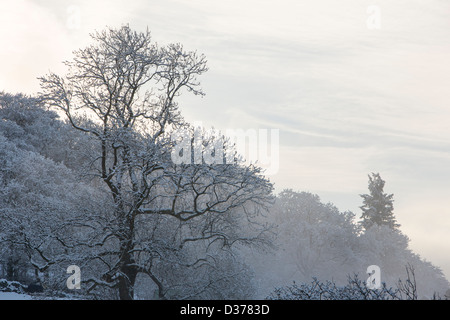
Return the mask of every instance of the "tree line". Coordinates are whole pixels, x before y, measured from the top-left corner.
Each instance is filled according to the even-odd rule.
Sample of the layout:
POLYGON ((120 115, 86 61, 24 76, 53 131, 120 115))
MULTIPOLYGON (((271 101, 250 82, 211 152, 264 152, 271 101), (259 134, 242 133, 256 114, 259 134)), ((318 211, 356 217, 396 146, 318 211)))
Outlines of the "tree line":
MULTIPOLYGON (((198 78, 207 71, 206 58, 194 51, 186 51, 180 43, 160 46, 153 42, 149 31, 138 32, 124 26, 117 29, 111 28, 92 34, 92 44, 74 52, 73 60, 65 62, 68 72, 63 76, 51 73, 40 78, 42 91, 36 97, 2 92, 0 96, 0 274, 9 280, 39 281, 49 291, 65 291, 66 266, 77 265, 82 271, 82 294, 97 299, 242 299, 256 297, 292 279, 308 281, 313 277, 341 278, 367 264, 379 264, 387 278, 397 279, 406 262, 415 264, 419 287, 423 292, 440 291, 449 286, 440 270, 408 249, 408 239, 401 232, 393 214, 393 196, 383 193, 384 182, 378 173, 369 176, 369 194, 363 196, 361 221, 356 223, 352 212, 341 213, 331 204, 323 204, 317 195, 289 190, 274 195, 273 185, 258 166, 239 162, 216 165, 205 163, 175 164, 170 158, 176 142, 171 139, 171 133, 178 129, 193 130, 183 118, 178 105, 178 96, 183 93, 203 95, 198 78)), ((234 153, 233 144, 224 145, 225 154, 234 153)), ((214 141, 203 141, 205 148, 214 141)))

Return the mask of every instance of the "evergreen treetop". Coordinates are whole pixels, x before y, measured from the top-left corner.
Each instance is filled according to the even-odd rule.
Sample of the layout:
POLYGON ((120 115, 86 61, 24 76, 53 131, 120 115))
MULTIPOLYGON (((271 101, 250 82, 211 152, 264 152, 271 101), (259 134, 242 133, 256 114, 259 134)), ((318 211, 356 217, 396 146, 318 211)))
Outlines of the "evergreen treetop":
POLYGON ((364 194, 360 195, 363 199, 363 205, 359 207, 362 209, 361 224, 366 230, 375 224, 378 225, 386 225, 393 229, 397 229, 400 225, 397 223, 393 213, 393 194, 388 194, 383 191, 385 182, 381 177, 379 173, 373 173, 367 177, 369 177, 369 194, 364 194))

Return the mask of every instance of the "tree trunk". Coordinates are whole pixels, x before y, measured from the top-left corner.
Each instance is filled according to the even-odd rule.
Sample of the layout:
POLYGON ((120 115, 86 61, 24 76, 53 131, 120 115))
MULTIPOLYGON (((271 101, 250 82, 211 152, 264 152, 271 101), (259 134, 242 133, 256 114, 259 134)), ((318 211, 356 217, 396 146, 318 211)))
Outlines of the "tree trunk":
POLYGON ((134 223, 133 219, 125 218, 122 214, 122 219, 126 220, 124 229, 123 229, 122 233, 125 237, 121 241, 120 267, 119 288, 119 296, 120 300, 134 300, 134 287, 137 274, 137 269, 133 255, 132 251, 133 247, 133 243, 134 223))
POLYGON ((134 263, 129 254, 127 253, 124 258, 124 263, 121 269, 120 268, 121 275, 119 279, 119 300, 134 300, 134 287, 137 274, 137 268, 133 266, 129 266, 134 263))

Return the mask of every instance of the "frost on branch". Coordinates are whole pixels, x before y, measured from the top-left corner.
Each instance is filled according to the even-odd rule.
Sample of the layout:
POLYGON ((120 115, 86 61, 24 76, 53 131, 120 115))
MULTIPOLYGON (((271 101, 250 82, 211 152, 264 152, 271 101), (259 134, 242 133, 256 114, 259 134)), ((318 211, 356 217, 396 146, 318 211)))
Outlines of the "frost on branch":
MULTIPOLYGON (((159 298, 169 298, 184 291, 178 282, 163 271, 177 267, 190 274, 192 267, 209 273, 205 282, 199 281, 195 291, 202 295, 214 286, 214 282, 234 278, 233 272, 221 274, 221 264, 216 256, 231 252, 232 244, 268 244, 264 231, 267 227, 252 220, 261 211, 266 209, 271 200, 272 185, 262 174, 258 167, 240 165, 174 164, 170 156, 173 145, 169 134, 179 128, 188 128, 178 108, 177 97, 183 92, 204 95, 197 78, 207 70, 205 57, 176 44, 161 47, 151 41, 150 33, 132 31, 127 25, 117 29, 110 28, 92 35, 93 44, 83 49, 75 51, 73 60, 66 62, 68 73, 64 76, 50 74, 40 78, 42 87, 41 100, 49 107, 62 111, 73 128, 94 138, 96 147, 91 152, 92 163, 86 170, 100 185, 101 190, 108 190, 113 209, 108 227, 94 229, 86 227, 96 241, 77 243, 77 248, 85 247, 95 249, 96 255, 83 259, 95 261, 98 272, 86 280, 91 292, 100 287, 117 288, 120 299, 133 299, 136 276, 146 274, 157 287, 159 298)), ((102 226, 96 219, 105 219, 86 212, 85 219, 102 226)), ((65 247, 75 249, 75 245, 64 242, 65 247)))

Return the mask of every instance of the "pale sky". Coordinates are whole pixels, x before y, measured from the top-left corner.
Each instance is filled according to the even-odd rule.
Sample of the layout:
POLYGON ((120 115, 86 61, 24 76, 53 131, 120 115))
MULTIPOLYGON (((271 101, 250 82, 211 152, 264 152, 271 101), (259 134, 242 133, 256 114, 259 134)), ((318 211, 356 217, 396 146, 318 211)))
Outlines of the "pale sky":
POLYGON ((32 94, 40 90, 37 78, 50 70, 64 73, 63 60, 71 59, 71 52, 90 43, 89 33, 107 26, 119 27, 125 23, 142 32, 148 26, 155 41, 161 44, 181 42, 187 50, 196 50, 207 55, 209 70, 201 79, 206 96, 202 98, 186 96, 181 99, 180 107, 186 119, 223 130, 232 128, 253 129, 280 129, 280 167, 278 173, 270 177, 278 191, 286 188, 317 193, 324 202, 333 202, 341 211, 352 210, 359 218, 361 201, 359 194, 367 192, 367 174, 378 171, 386 182, 385 192, 394 193, 395 214, 403 232, 411 238, 411 249, 441 268, 450 280, 450 2, 446 0, 312 0, 306 1, 290 0, 268 1, 256 0, 222 1, 192 0, 178 1, 130 0, 126 1, 86 0, 61 1, 51 0, 0 0, 0 90, 32 94), (376 21, 379 28, 369 28, 367 22, 376 21), (379 9, 378 16, 370 8, 379 9))

